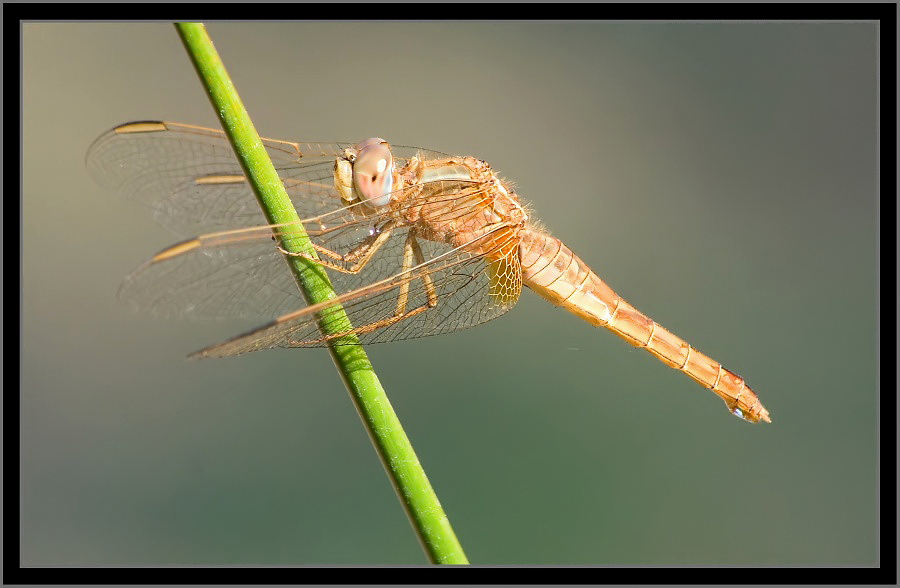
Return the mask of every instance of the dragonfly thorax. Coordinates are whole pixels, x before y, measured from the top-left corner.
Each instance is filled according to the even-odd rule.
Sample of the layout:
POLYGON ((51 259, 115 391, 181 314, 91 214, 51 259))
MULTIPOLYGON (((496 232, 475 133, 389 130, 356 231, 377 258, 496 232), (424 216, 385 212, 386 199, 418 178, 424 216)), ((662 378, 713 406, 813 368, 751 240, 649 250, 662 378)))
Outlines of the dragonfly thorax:
POLYGON ((398 185, 403 186, 403 195, 398 203, 403 218, 409 224, 415 224, 420 234, 426 239, 446 242, 455 246, 465 246, 475 252, 480 249, 479 243, 484 244, 490 242, 489 236, 499 231, 517 231, 526 225, 527 216, 516 195, 493 171, 488 163, 473 157, 449 157, 424 161, 414 157, 398 172, 398 185))

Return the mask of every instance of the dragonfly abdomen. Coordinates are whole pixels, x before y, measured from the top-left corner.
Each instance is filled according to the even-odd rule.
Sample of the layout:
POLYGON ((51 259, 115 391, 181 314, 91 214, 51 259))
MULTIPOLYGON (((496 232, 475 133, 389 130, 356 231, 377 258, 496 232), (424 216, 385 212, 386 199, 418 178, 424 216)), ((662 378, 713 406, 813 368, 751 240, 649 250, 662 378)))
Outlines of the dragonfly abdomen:
POLYGON ((768 413, 752 390, 745 384, 744 380, 663 327, 622 299, 559 239, 532 229, 523 229, 520 233, 520 254, 524 284, 555 305, 561 306, 595 326, 603 326, 635 346, 645 349, 669 366, 683 372, 724 400, 730 412, 753 423, 762 420, 771 423, 768 413))

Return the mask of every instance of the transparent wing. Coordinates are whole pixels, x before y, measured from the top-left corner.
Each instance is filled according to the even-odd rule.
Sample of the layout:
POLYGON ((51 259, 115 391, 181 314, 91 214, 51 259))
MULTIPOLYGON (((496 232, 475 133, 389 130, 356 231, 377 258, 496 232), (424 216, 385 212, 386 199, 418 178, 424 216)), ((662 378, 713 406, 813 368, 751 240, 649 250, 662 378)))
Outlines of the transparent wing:
MULTIPOLYGON (((151 207, 158 222, 176 234, 186 237, 204 232, 259 225, 266 222, 223 131, 197 126, 158 121, 143 121, 119 125, 97 139, 88 150, 86 164, 91 175, 100 184, 151 207)), ((340 205, 340 198, 334 186, 333 173, 334 161, 352 142, 305 143, 263 139, 264 144, 301 218, 320 215, 340 205)), ((393 146, 392 151, 400 166, 417 154, 429 158, 447 156, 437 152, 413 147, 393 146)))
MULTIPOLYGON (((402 339, 448 332, 490 320, 515 304, 522 286, 512 234, 481 235, 478 243, 450 244, 439 239, 415 238, 420 251, 413 268, 409 263, 408 242, 416 227, 396 222, 406 211, 375 214, 361 204, 342 206, 332 182, 334 159, 347 144, 303 149, 297 144, 266 140, 266 144, 299 211, 315 214, 302 221, 329 267, 330 276, 362 341, 369 342, 402 339), (367 247, 375 251, 361 268, 353 267, 367 247)), ((252 315, 269 317, 283 315, 272 324, 222 347, 208 349, 207 355, 224 355, 276 346, 312 346, 325 344, 316 324, 316 308, 306 308, 275 239, 291 229, 258 225, 205 234, 164 250, 124 280, 120 296, 143 310, 160 315, 207 318, 252 315)), ((164 123, 135 123, 118 128, 97 140, 88 157, 89 165, 107 184, 155 207, 161 222, 173 227, 232 227, 260 221, 262 215, 220 132, 164 123)), ((471 225, 489 201, 473 181, 473 188, 454 193, 430 191, 426 202, 404 197, 403 206, 445 211, 443 219, 471 225)), ((406 153, 435 158, 446 156, 437 152, 405 147, 406 153)))
POLYGON ((265 227, 269 236, 239 245, 199 248, 168 259, 162 259, 172 248, 162 252, 127 276, 119 289, 119 298, 138 310, 158 316, 197 319, 217 319, 235 317, 251 317, 267 319, 305 304, 283 255, 279 251, 272 239, 272 231, 265 227))
MULTIPOLYGON (((266 221, 222 130, 160 121, 146 121, 121 124, 98 138, 87 152, 87 168, 98 183, 153 208, 156 221, 181 236, 262 225, 266 221)), ((196 318, 218 318, 249 316, 268 318, 293 310, 304 304, 281 253, 275 248, 270 227, 246 231, 233 243, 226 237, 212 238, 213 245, 164 265, 149 261, 125 279, 119 297, 140 309, 157 315, 196 318)), ((376 230, 380 219, 373 217, 362 223, 356 216, 360 207, 344 208, 333 182, 334 161, 351 143, 302 143, 262 139, 296 209, 312 232, 328 232, 318 241, 334 251, 350 251, 376 230)), ((399 166, 415 155, 428 158, 447 156, 435 151, 403 146, 392 148, 399 166)), ((366 276, 337 277, 345 292, 357 287, 366 276)))
POLYGON ((342 294, 334 301, 303 308, 280 317, 268 324, 225 342, 207 348, 190 355, 194 358, 227 356, 275 347, 318 347, 339 336, 353 334, 364 344, 392 341, 448 333, 489 321, 510 309, 518 300, 522 284, 515 239, 511 231, 499 230, 478 240, 488 242, 493 253, 503 255, 496 259, 472 253, 468 247, 449 248, 445 243, 421 241, 425 262, 342 294), (328 338, 323 336, 318 322, 336 302, 342 305, 353 328, 328 338))
MULTIPOLYGON (((292 311, 305 304, 276 240, 292 230, 290 226, 277 227, 259 226, 204 234, 161 251, 127 277, 120 288, 119 297, 139 310, 165 317, 208 319, 248 316, 267 319, 292 311)), ((365 285, 380 281, 402 271, 405 244, 410 226, 397 227, 390 210, 375 215, 360 203, 301 220, 311 240, 319 249, 319 257, 337 268, 329 270, 329 276, 338 294, 354 291, 365 285), (361 268, 354 270, 355 261, 381 237, 388 237, 361 268)), ((476 190, 465 193, 428 197, 428 206, 440 206, 442 200, 448 209, 462 208, 465 212, 456 212, 456 222, 466 223, 479 214, 485 202, 483 194, 476 190)), ((440 255, 449 248, 449 244, 418 239, 426 260, 440 255)), ((408 198, 400 212, 423 205, 418 199, 408 198)))
MULTIPOLYGON (((339 295, 336 300, 321 306, 306 306, 298 291, 284 255, 276 248, 271 227, 265 226, 204 236, 167 248, 127 278, 120 295, 140 308, 162 314, 202 317, 239 316, 249 314, 273 316, 275 308, 283 315, 268 325, 199 354, 203 356, 221 356, 274 347, 322 346, 328 341, 320 333, 317 314, 335 302, 342 303, 362 343, 372 343, 440 334, 480 324, 504 313, 516 303, 521 291, 521 271, 518 265, 517 239, 507 226, 459 246, 419 238, 415 225, 390 229, 391 236, 356 274, 329 269, 328 273, 339 295), (411 242, 419 249, 414 263, 408 263, 411 242)), ((332 245, 332 240, 318 236, 317 242, 332 245)))

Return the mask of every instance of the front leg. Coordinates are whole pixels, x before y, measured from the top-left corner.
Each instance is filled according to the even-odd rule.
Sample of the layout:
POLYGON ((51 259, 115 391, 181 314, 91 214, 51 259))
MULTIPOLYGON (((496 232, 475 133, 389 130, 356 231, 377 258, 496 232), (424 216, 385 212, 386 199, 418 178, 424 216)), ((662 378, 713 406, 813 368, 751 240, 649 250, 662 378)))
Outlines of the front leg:
POLYGON ((312 242, 313 247, 318 254, 331 258, 338 261, 332 261, 322 258, 316 259, 307 254, 290 252, 278 245, 278 249, 285 255, 304 258, 315 263, 342 273, 357 274, 365 267, 374 255, 387 241, 397 225, 393 220, 384 227, 375 239, 364 243, 345 254, 340 253, 312 242))
POLYGON ((392 325, 422 313, 437 306, 438 298, 434 283, 430 275, 426 273, 418 276, 408 275, 414 267, 424 264, 424 256, 416 238, 415 232, 411 230, 406 239, 401 270, 397 275, 403 276, 399 288, 395 310, 393 316, 356 327, 348 331, 327 336, 316 342, 326 342, 347 335, 353 334, 357 335, 366 334, 392 325), (423 283, 427 300, 415 309, 408 310, 410 283, 416 279, 421 279, 423 283))

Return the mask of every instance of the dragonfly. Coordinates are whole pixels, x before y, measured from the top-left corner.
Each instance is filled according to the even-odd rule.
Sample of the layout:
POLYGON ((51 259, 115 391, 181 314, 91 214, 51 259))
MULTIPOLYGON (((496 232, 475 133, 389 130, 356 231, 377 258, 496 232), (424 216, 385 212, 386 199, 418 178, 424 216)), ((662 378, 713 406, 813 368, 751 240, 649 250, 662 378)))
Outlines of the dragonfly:
POLYGON ((398 146, 376 137, 361 142, 306 143, 269 139, 262 140, 309 237, 315 254, 290 252, 281 245, 292 227, 268 224, 223 131, 161 120, 124 123, 101 135, 88 150, 86 166, 98 183, 151 207, 158 223, 186 239, 158 253, 124 279, 119 297, 140 309, 161 316, 208 318, 260 316, 270 321, 253 330, 189 355, 193 358, 222 357, 276 347, 317 347, 333 344, 365 344, 449 333, 494 319, 514 307, 524 287, 595 326, 604 327, 714 392, 733 414, 749 422, 771 422, 768 412, 744 380, 634 308, 617 294, 562 242, 541 228, 511 186, 483 160, 419 148, 398 146), (338 296, 327 302, 309 305, 302 297, 287 264, 292 256, 303 257, 328 273, 338 296), (319 320, 339 303, 352 323, 335 333, 323 335, 319 320))

